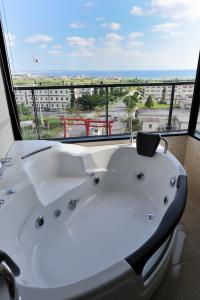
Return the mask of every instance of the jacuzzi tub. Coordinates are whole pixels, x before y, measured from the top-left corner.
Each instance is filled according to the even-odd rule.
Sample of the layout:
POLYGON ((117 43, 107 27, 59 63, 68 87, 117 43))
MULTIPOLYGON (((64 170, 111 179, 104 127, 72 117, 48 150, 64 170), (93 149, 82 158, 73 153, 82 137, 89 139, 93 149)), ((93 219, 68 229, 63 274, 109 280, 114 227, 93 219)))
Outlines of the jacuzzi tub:
POLYGON ((40 141, 36 142, 15 142, 8 155, 13 158, 13 162, 5 171, 0 182, 0 197, 4 202, 0 208, 0 227, 4 229, 4 234, 0 239, 0 249, 7 253, 16 263, 20 269, 20 276, 16 277, 16 284, 22 300, 47 300, 92 299, 110 300, 123 299, 148 299, 159 284, 164 275, 171 257, 175 240, 176 226, 183 212, 187 195, 187 183, 185 171, 181 165, 171 153, 163 154, 163 148, 159 147, 154 157, 145 157, 137 154, 135 145, 102 146, 89 148, 73 145, 40 141), (36 149, 46 149, 37 153, 36 149), (12 188, 12 194, 7 190, 12 188))

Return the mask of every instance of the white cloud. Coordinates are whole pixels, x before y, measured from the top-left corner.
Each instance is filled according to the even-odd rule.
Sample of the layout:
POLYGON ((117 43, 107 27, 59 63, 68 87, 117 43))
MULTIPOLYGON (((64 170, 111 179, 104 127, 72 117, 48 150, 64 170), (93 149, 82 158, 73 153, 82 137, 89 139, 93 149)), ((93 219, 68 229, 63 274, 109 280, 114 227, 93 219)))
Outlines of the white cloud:
POLYGON ((70 46, 83 47, 90 47, 95 45, 95 39, 93 38, 85 38, 78 36, 70 36, 72 37, 68 37, 67 40, 70 46))
POLYGON ((141 41, 131 40, 129 41, 128 42, 128 47, 134 48, 137 47, 144 45, 144 42, 141 41))
POLYGON ((44 49, 48 47, 47 46, 46 44, 40 44, 39 47, 40 48, 44 49))
POLYGON ((91 9, 94 5, 94 2, 91 1, 87 1, 84 5, 84 6, 86 9, 87 10, 91 9))
POLYGON ((123 37, 121 35, 114 33, 108 33, 107 35, 106 33, 105 41, 107 45, 114 45, 118 43, 122 40, 123 40, 123 37))
POLYGON ((14 35, 10 33, 6 33, 5 36, 5 41, 8 48, 9 46, 12 47, 14 46, 16 38, 15 35, 14 35))
POLYGON ((108 29, 114 30, 118 30, 122 27, 121 26, 119 23, 113 22, 111 23, 105 23, 101 24, 101 27, 110 28, 108 29))
POLYGON ((142 8, 138 6, 133 6, 130 12, 132 15, 140 16, 144 15, 144 12, 142 8))
POLYGON ((170 17, 174 19, 186 19, 192 21, 198 19, 200 19, 200 1, 198 0, 152 0, 152 1, 151 5, 154 13, 157 14, 162 14, 163 17, 170 17))
POLYGON ((31 44, 38 43, 47 43, 52 41, 53 39, 52 37, 48 35, 39 34, 37 35, 28 36, 25 40, 27 43, 33 43, 31 44))
POLYGON ((132 32, 129 34, 129 38, 131 39, 135 39, 143 36, 143 32, 132 32))
POLYGON ((62 52, 59 50, 49 50, 48 53, 52 55, 60 55, 62 52))
POLYGON ((69 56, 74 57, 92 57, 93 55, 93 53, 87 49, 83 48, 78 49, 80 50, 70 53, 69 52, 69 56))
POLYGON ((137 40, 143 36, 143 32, 131 32, 128 36, 128 40, 127 44, 129 48, 134 48, 140 46, 144 44, 143 41, 139 40, 137 40))
POLYGON ((76 21, 78 22, 71 22, 69 25, 69 27, 76 29, 85 28, 86 26, 86 24, 82 22, 76 21))
POLYGON ((52 48, 55 49, 62 49, 62 46, 60 45, 53 45, 52 48))
POLYGON ((166 33, 170 33, 172 32, 177 28, 178 24, 176 23, 169 23, 171 22, 167 23, 159 24, 153 26, 152 29, 153 32, 166 33))
POLYGON ((151 2, 149 6, 146 2, 146 7, 144 11, 143 8, 139 6, 133 6, 130 12, 133 15, 139 16, 148 15, 157 15, 166 18, 168 17, 176 20, 193 21, 200 19, 200 1, 198 0, 151 0, 151 2))

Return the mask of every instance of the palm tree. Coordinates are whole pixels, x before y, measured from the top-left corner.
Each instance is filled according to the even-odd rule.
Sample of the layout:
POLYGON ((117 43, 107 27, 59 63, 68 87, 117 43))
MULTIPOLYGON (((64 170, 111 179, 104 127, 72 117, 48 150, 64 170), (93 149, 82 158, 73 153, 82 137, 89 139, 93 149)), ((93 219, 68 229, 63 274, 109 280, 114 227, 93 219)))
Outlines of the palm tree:
POLYGON ((135 109, 137 104, 139 101, 141 96, 140 96, 139 92, 134 92, 134 94, 132 95, 127 96, 123 99, 123 103, 125 103, 127 110, 128 114, 129 126, 131 133, 132 131, 132 126, 133 122, 132 121, 133 113, 135 109))

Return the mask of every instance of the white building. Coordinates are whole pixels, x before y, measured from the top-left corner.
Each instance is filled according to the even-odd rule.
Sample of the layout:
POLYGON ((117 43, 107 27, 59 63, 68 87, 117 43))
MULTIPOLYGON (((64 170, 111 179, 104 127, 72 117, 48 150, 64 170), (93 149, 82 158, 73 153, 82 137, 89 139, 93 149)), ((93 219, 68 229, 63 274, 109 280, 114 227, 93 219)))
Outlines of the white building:
MULTIPOLYGON (((170 103, 172 87, 170 86, 145 86, 144 89, 144 93, 142 99, 143 102, 145 102, 149 96, 150 95, 151 95, 158 101, 159 101, 163 98, 162 97, 165 89, 165 97, 166 101, 168 104, 170 103)), ((187 103, 186 107, 187 105, 188 107, 188 103, 187 99, 192 99, 194 87, 194 84, 188 84, 184 85, 177 85, 175 88, 175 93, 174 98, 175 104, 179 104, 182 107, 184 107, 186 101, 187 103)))
MULTIPOLYGON (((37 109, 40 105, 41 110, 61 110, 65 109, 71 105, 72 89, 44 89, 40 90, 35 90, 34 92, 36 104, 37 109)), ((15 91, 16 102, 19 104, 24 104, 30 108, 33 108, 34 104, 33 103, 32 91, 30 90, 20 90, 20 89, 15 91)), ((74 89, 74 95, 75 99, 77 99, 82 96, 85 95, 91 95, 95 92, 93 88, 82 88, 80 89, 74 89)))
MULTIPOLYGON (((137 111, 136 116, 140 121, 142 124, 142 130, 145 131, 163 131, 167 130, 169 111, 168 109, 142 109, 137 111)), ((187 130, 188 128, 188 124, 189 120, 190 112, 189 110, 177 109, 173 109, 172 119, 171 126, 171 130, 187 130)), ((198 123, 198 127, 200 125, 199 121, 198 123)))
MULTIPOLYGON (((61 89, 57 90, 55 89, 51 89, 49 90, 35 90, 34 92, 36 104, 36 107, 41 107, 41 110, 46 110, 63 109, 67 108, 70 105, 71 101, 71 93, 69 89, 61 89)), ((34 104, 33 105, 33 100, 32 91, 30 90, 16 90, 15 93, 16 101, 18 104, 22 104, 22 103, 26 105, 30 108, 33 108, 34 104)))

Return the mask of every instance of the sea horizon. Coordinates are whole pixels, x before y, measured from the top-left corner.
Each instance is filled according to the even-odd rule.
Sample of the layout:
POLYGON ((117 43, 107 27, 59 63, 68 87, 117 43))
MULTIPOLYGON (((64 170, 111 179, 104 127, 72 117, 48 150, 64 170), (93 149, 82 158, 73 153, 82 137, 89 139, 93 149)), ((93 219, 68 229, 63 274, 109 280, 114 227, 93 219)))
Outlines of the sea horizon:
POLYGON ((159 69, 161 70, 51 70, 39 71, 41 70, 35 71, 35 70, 15 72, 14 76, 15 75, 28 75, 50 77, 83 77, 88 78, 86 77, 93 78, 124 78, 147 79, 195 79, 196 71, 195 69, 169 69, 165 70, 159 69))

